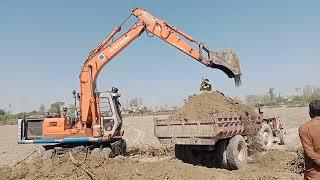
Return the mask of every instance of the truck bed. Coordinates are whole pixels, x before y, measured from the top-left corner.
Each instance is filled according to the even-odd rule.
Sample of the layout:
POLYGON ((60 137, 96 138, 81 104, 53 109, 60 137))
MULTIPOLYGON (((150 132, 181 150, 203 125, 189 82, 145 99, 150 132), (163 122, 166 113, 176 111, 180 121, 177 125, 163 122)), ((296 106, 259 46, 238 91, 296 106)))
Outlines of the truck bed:
POLYGON ((255 134, 261 126, 261 122, 254 119, 248 121, 244 121, 239 117, 218 117, 213 120, 209 121, 200 121, 202 122, 190 121, 185 122, 179 121, 173 122, 166 119, 154 119, 154 132, 155 136, 159 139, 160 143, 165 144, 173 144, 196 145, 214 145, 219 139, 230 138, 236 135, 240 135, 247 136, 245 135, 255 134))

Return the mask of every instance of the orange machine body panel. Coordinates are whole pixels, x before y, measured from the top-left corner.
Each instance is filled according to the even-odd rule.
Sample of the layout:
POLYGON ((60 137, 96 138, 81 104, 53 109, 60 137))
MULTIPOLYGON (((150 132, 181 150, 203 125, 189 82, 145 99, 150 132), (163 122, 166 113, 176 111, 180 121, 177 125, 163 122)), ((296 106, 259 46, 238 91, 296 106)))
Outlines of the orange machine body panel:
POLYGON ((70 127, 69 122, 66 118, 62 117, 60 118, 45 118, 43 124, 42 130, 44 139, 55 138, 65 138, 84 137, 92 137, 92 129, 88 128, 84 129, 79 129, 70 127))

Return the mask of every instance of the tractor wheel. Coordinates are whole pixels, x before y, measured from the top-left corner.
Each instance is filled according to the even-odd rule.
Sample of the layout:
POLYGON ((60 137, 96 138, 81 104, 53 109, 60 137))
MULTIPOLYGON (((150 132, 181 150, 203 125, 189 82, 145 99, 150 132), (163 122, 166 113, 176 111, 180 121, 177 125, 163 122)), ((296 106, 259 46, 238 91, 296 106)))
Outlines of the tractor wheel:
POLYGON ((247 145, 244 138, 240 135, 237 135, 232 138, 231 138, 227 147, 226 154, 227 159, 229 168, 231 170, 236 170, 246 165, 248 160, 248 150, 247 145))
POLYGON ((101 156, 106 159, 114 157, 114 155, 112 149, 108 147, 105 147, 105 149, 104 147, 100 153, 101 156))
POLYGON ((215 144, 215 148, 214 152, 217 165, 216 163, 216 165, 220 168, 228 169, 227 154, 227 148, 228 140, 226 139, 222 139, 220 140, 215 144))
POLYGON ((91 151, 91 155, 95 156, 99 156, 100 155, 102 150, 99 148, 95 148, 91 151))
POLYGON ((42 156, 42 159, 47 159, 45 160, 53 158, 55 154, 55 150, 53 149, 49 149, 45 151, 42 156))
POLYGON ((265 150, 270 150, 272 148, 273 140, 273 133, 271 128, 270 125, 266 124, 267 123, 262 123, 262 126, 260 130, 259 131, 257 139, 258 139, 258 143, 260 144, 262 149, 265 150))
POLYGON ((277 144, 282 145, 286 144, 286 140, 285 131, 282 129, 277 129, 273 131, 275 132, 274 133, 277 138, 279 138, 279 143, 277 144))

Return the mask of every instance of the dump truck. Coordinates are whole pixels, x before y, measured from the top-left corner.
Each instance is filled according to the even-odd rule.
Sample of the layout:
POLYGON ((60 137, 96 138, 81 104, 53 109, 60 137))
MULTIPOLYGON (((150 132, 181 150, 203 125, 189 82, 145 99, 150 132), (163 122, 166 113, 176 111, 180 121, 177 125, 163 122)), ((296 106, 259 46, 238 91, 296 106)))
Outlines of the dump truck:
POLYGON ((174 144, 175 148, 175 157, 183 161, 183 162, 208 166, 213 166, 233 170, 239 169, 247 164, 248 158, 248 144, 264 149, 270 149, 273 141, 272 132, 269 125, 263 121, 262 116, 252 117, 246 117, 245 119, 237 114, 228 114, 214 115, 210 119, 201 121, 190 119, 186 121, 174 121, 167 119, 154 119, 154 134, 159 140, 161 144, 174 144))

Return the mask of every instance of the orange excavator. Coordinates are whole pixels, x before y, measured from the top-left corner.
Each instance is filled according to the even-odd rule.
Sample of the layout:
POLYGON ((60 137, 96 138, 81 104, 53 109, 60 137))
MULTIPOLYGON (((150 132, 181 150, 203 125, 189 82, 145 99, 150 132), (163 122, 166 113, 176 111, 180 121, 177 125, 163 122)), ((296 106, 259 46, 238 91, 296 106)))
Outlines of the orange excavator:
POLYGON ((69 117, 66 112, 66 108, 60 115, 48 115, 44 118, 36 119, 22 119, 18 120, 18 144, 25 144, 35 143, 44 144, 46 150, 43 156, 45 158, 50 158, 56 153, 65 151, 78 146, 84 146, 91 149, 91 153, 100 154, 106 157, 111 157, 120 154, 126 154, 126 142, 122 137, 124 133, 122 130, 122 119, 120 109, 120 104, 118 100, 120 96, 117 88, 114 88, 110 91, 98 92, 96 88, 96 80, 102 68, 124 49, 144 32, 151 36, 155 36, 173 46, 194 59, 208 67, 222 70, 230 78, 234 78, 236 85, 240 85, 240 74, 241 76, 239 61, 236 53, 232 50, 227 49, 216 52, 209 49, 201 42, 199 42, 177 28, 160 19, 153 16, 146 10, 139 8, 134 8, 129 17, 117 27, 94 49, 90 53, 81 70, 80 77, 80 93, 73 92, 75 103, 79 102, 79 110, 74 118, 69 117), (132 15, 138 19, 128 30, 113 41, 114 36, 121 31, 122 27, 132 15))

